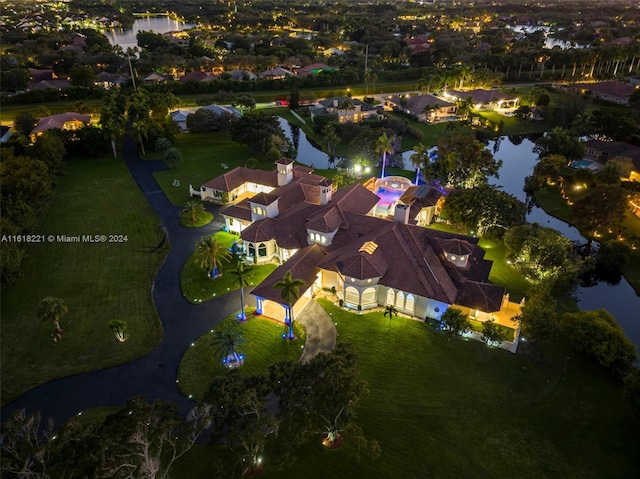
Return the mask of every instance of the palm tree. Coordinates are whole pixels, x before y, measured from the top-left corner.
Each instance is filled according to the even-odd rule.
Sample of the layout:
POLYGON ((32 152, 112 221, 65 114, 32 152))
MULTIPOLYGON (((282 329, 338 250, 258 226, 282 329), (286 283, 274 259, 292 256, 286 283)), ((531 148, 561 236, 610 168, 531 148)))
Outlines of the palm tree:
POLYGON ((385 308, 384 316, 389 316, 389 320, 388 331, 390 331, 390 327, 392 318, 393 316, 397 316, 398 312, 396 308, 392 305, 388 303, 385 308))
POLYGON ((196 222, 199 216, 205 213, 205 208, 203 204, 199 201, 191 200, 186 203, 183 209, 180 214, 180 216, 188 215, 191 222, 196 222))
POLYGON ((219 242, 215 237, 215 235, 213 235, 206 236, 196 243, 196 248, 194 254, 194 260, 201 268, 205 268, 210 271, 209 276, 214 279, 222 274, 218 271, 218 262, 229 261, 231 258, 231 254, 226 247, 219 242))
POLYGON ((428 150, 426 146, 419 142, 414 148, 415 153, 410 156, 410 160, 416 169, 416 174, 415 185, 417 185, 420 174, 420 171, 423 166, 426 166, 428 159, 428 150))
POLYGON ((423 112, 425 115, 425 121, 429 123, 430 113, 433 111, 437 110, 438 108, 436 105, 432 104, 428 104, 424 107, 423 112))
POLYGON ((140 144, 143 154, 145 154, 145 150, 144 146, 143 139, 147 137, 148 129, 146 123, 142 121, 137 121, 132 123, 132 133, 137 142, 140 144))
POLYGON ((164 152, 168 150, 172 147, 172 143, 171 142, 168 138, 164 137, 162 138, 158 138, 155 143, 155 150, 159 152, 164 152))
POLYGON ((215 352, 223 364, 229 367, 239 366, 244 359, 244 355, 238 349, 247 342, 244 336, 242 328, 238 323, 234 322, 226 321, 213 331, 214 338, 211 345, 215 347, 215 352))
POLYGON ((300 293, 299 288, 307 284, 301 279, 292 279, 291 271, 287 271, 282 280, 279 281, 274 284, 274 288, 281 290, 281 297, 286 303, 288 307, 288 330, 287 339, 291 340, 295 339, 293 331, 294 318, 293 311, 293 305, 299 297, 300 293))
POLYGON ((393 153, 392 138, 387 136, 385 131, 378 139, 376 143, 375 150, 376 153, 381 153, 383 157, 382 163, 381 174, 381 178, 385 178, 385 169, 386 163, 387 153, 393 153))
POLYGON ((126 340, 125 333, 127 327, 127 323, 122 320, 111 320, 108 324, 110 328, 119 342, 123 342, 126 340))
POLYGON ((244 287, 249 285, 249 279, 251 274, 252 266, 248 265, 240 261, 237 265, 235 270, 229 271, 234 277, 234 285, 238 286, 240 290, 241 311, 240 316, 238 319, 242 322, 246 321, 245 307, 244 294, 244 287))
POLYGON ((59 320, 69 311, 63 299, 55 297, 45 297, 40 303, 36 311, 37 316, 40 320, 52 322, 56 330, 61 330, 59 320))
POLYGON ((120 126, 115 119, 111 119, 102 123, 102 129, 106 138, 110 141, 112 147, 114 158, 118 157, 117 156, 117 152, 116 145, 117 141, 120 131, 120 126))
POLYGON ((171 147, 164 152, 164 159, 165 163, 170 164, 172 168, 176 168, 178 164, 182 161, 183 157, 181 150, 175 147, 171 147))

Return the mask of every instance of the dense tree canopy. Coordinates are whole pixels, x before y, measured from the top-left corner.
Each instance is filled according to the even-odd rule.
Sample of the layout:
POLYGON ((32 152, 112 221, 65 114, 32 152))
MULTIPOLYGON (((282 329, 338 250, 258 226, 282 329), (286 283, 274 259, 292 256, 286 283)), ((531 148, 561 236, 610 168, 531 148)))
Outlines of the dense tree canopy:
POLYGON ((574 132, 561 127, 557 127, 535 141, 535 145, 533 151, 538 154, 540 158, 549 157, 553 155, 560 155, 564 157, 569 161, 573 160, 582 159, 584 152, 584 144, 574 132))
POLYGON ((441 213, 442 217, 458 225, 462 225, 471 230, 479 236, 485 235, 489 232, 500 235, 510 228, 515 226, 522 225, 525 221, 526 205, 515 197, 501 190, 495 186, 484 184, 473 188, 454 190, 446 199, 441 213))
POLYGON ((251 153, 255 155, 264 155, 272 153, 278 155, 283 153, 286 149, 288 145, 277 116, 268 113, 257 111, 249 111, 233 123, 230 130, 230 136, 234 141, 248 145, 251 153))
POLYGON ((449 137, 441 139, 438 143, 438 156, 436 160, 425 167, 423 174, 425 180, 436 180, 446 185, 461 188, 472 188, 484 184, 490 176, 498 178, 498 172, 502 164, 502 160, 496 160, 483 143, 476 140, 474 136, 456 133, 449 137))
POLYGON ((576 276, 580 268, 580 263, 573 254, 573 242, 552 228, 545 228, 535 223, 512 227, 505 235, 504 240, 507 250, 507 257, 515 267, 528 276, 539 280, 550 277, 568 276, 576 276))
POLYGON ((573 313, 564 313, 560 325, 564 338, 573 349, 586 354, 597 360, 602 366, 613 368, 625 368, 632 364, 637 358, 636 346, 626 337, 624 332, 614 317, 605 310, 601 309, 594 311, 584 311, 573 313))
POLYGON ((579 199, 574 202, 572 213, 572 222, 580 229, 591 238, 599 231, 602 232, 610 228, 617 228, 623 219, 626 210, 627 198, 626 192, 620 187, 616 185, 608 185, 604 184, 592 189, 586 197, 579 199))

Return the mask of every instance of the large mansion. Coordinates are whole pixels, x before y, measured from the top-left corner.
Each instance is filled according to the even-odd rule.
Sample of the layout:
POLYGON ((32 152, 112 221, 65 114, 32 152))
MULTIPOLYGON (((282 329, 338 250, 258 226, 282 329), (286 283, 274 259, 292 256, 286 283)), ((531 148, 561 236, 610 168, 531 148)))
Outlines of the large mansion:
POLYGON ((269 172, 238 167, 208 182, 198 191, 191 188, 191 193, 227 204, 221 212, 229 231, 240 234, 247 259, 258 263, 276 261, 281 265, 251 292, 257 299, 257 310, 276 318, 286 317, 286 306, 273 286, 288 271, 305 282, 304 292, 293 308, 295 314, 302 310, 316 292, 322 289, 335 291, 345 307, 361 310, 392 304, 398 311, 417 318, 439 318, 451 304, 480 321, 506 314, 507 307, 513 308, 503 287, 487 282, 492 262, 484 259, 484 250, 478 246, 477 238, 425 228, 442 204, 444 193, 425 185, 408 188, 398 199, 393 212, 382 217, 377 206, 381 198, 361 184, 335 190, 330 180, 313 173, 312 169, 294 164, 293 160, 283 158, 276 162, 277 170, 269 172))

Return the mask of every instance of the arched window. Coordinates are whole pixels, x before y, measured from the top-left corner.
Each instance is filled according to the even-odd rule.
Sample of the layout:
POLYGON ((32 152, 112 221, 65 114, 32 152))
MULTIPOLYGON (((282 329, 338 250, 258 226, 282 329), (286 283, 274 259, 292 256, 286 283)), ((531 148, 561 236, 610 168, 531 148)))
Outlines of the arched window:
POLYGON ((351 286, 348 286, 345 291, 345 301, 356 305, 360 304, 360 298, 359 291, 355 288, 351 286))
POLYGON ((364 305, 368 305, 372 304, 377 303, 377 293, 376 288, 370 287, 363 291, 362 296, 361 304, 364 305))
POLYGON ((260 243, 258 249, 258 257, 265 257, 267 254, 267 249, 265 244, 264 243, 260 243))
POLYGON ((387 291, 387 295, 386 304, 389 305, 394 305, 395 303, 395 293, 393 289, 389 288, 387 291))
POLYGON ((401 291, 397 294, 396 299, 395 307, 400 308, 404 309, 405 296, 403 292, 401 291))
POLYGON ((407 310, 413 313, 414 312, 415 302, 414 296, 412 294, 408 294, 406 297, 405 306, 405 310, 407 310))
POLYGON ((255 255, 255 247, 253 243, 249 243, 248 248, 248 256, 254 257, 255 255))

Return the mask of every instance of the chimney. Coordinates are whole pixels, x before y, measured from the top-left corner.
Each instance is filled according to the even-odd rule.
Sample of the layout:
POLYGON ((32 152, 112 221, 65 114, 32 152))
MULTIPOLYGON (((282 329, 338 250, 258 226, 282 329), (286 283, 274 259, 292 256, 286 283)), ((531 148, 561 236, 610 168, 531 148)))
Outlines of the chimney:
POLYGON ((406 205, 402 203, 397 203, 395 207, 394 216, 394 221, 403 223, 408 224, 410 209, 410 205, 406 205))

